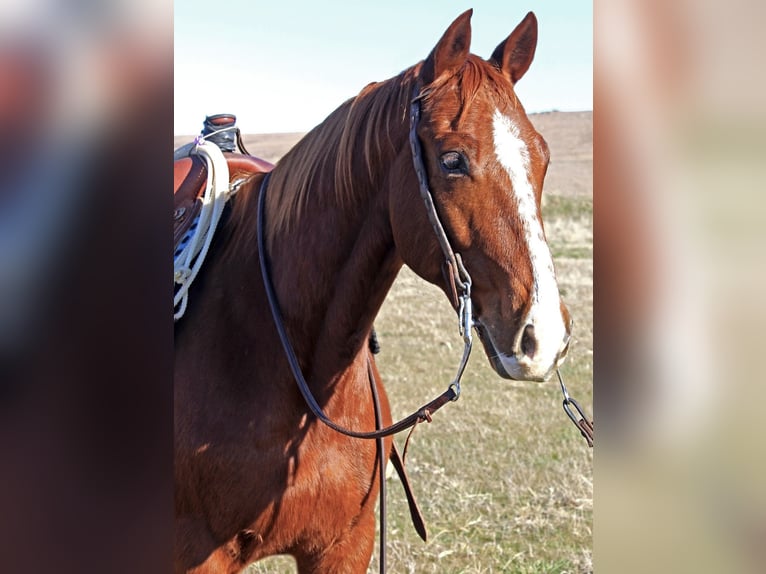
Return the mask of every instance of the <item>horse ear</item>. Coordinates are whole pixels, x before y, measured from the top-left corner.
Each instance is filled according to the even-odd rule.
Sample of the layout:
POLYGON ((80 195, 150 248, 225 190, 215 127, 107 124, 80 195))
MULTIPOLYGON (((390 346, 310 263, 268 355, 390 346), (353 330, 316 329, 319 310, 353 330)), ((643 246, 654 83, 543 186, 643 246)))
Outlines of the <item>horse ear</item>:
POLYGON ((443 75, 447 74, 451 75, 455 73, 462 67, 466 60, 470 49, 471 33, 470 21, 473 10, 469 9, 461 15, 451 24, 425 61, 422 68, 421 75, 424 83, 429 84, 443 75))
POLYGON ((532 62, 536 50, 538 30, 537 20, 533 12, 529 12, 509 36, 497 46, 489 61, 498 67, 514 84, 525 74, 532 62))

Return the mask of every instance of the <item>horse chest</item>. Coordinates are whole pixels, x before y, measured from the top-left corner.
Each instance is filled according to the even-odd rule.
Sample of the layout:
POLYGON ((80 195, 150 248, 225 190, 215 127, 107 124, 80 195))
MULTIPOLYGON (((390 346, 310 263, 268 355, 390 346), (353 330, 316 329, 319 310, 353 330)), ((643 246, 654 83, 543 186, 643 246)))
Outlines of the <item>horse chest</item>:
POLYGON ((326 441, 322 448, 317 448, 315 443, 303 453, 299 448, 297 457, 291 458, 288 462, 287 482, 284 489, 283 498, 286 508, 291 508, 294 515, 299 516, 307 523, 313 521, 320 510, 324 516, 319 520, 335 522, 335 518, 343 519, 358 512, 361 500, 369 495, 374 483, 375 452, 375 444, 333 435, 331 441, 326 441))

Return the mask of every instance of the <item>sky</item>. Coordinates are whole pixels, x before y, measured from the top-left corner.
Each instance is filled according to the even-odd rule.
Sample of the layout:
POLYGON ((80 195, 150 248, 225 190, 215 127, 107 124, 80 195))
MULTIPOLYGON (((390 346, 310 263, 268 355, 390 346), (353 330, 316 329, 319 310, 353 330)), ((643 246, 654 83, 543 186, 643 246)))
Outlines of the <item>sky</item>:
POLYGON ((515 89, 527 112, 592 110, 592 2, 588 0, 529 0, 525 2, 509 0, 381 0, 377 1, 307 0, 176 0, 174 5, 175 79, 174 134, 187 135, 199 133, 206 115, 234 112, 244 133, 306 132, 316 125, 345 100, 357 94, 368 82, 386 80, 426 57, 452 21, 467 8, 473 8, 471 51, 487 59, 530 10, 535 12, 540 25, 535 61, 515 89))

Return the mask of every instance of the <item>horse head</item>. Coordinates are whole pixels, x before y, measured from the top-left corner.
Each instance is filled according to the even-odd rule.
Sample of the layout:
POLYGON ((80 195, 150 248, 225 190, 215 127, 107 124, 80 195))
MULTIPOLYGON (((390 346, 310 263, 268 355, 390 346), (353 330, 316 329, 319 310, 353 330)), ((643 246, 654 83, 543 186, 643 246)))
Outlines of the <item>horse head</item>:
MULTIPOLYGON (((531 64, 537 43, 537 20, 530 12, 487 61, 469 53, 471 32, 469 10, 453 22, 427 58, 415 69, 420 90, 421 116, 417 131, 430 190, 438 214, 454 251, 459 254, 471 277, 474 322, 492 367, 503 378, 545 381, 566 356, 572 321, 560 295, 541 216, 541 193, 550 156, 546 142, 532 125, 513 89, 531 64)), ((451 289, 443 271, 441 251, 426 217, 419 195, 413 191, 415 176, 411 174, 390 203, 395 243, 402 258, 419 276, 441 287, 451 298, 451 289)))

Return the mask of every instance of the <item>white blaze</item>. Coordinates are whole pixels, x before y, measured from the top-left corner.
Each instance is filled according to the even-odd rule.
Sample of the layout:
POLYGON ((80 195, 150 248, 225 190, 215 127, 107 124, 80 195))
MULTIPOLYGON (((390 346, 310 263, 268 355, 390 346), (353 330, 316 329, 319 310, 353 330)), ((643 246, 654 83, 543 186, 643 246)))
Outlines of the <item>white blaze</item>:
POLYGON ((550 249, 545 240, 541 223, 537 216, 537 208, 534 191, 528 175, 530 159, 528 147, 521 137, 519 130, 508 117, 496 110, 493 116, 493 133, 496 156, 509 175, 531 261, 533 277, 532 304, 524 324, 533 324, 538 346, 533 360, 519 357, 517 361, 505 355, 500 356, 511 376, 522 366, 534 376, 544 376, 550 368, 563 344, 566 330, 560 308, 560 298, 550 249))

